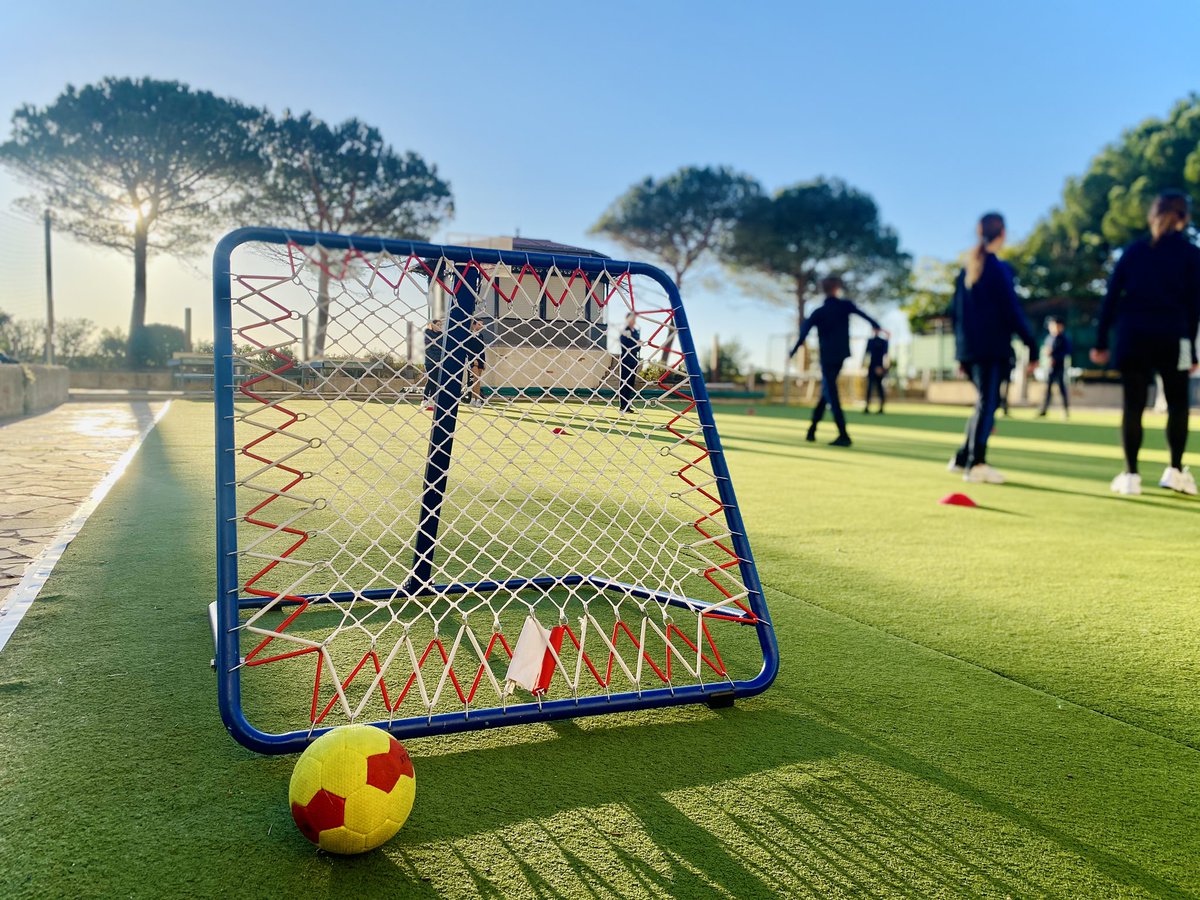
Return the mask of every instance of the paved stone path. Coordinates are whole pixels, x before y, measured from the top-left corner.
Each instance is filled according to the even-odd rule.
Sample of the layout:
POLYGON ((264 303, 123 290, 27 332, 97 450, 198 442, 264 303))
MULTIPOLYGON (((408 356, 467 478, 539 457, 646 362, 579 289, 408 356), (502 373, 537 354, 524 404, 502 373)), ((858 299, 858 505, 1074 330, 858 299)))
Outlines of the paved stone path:
POLYGON ((0 605, 19 582, 31 562, 53 538, 144 429, 151 424, 163 404, 135 401, 106 403, 67 403, 49 412, 0 424, 0 605))

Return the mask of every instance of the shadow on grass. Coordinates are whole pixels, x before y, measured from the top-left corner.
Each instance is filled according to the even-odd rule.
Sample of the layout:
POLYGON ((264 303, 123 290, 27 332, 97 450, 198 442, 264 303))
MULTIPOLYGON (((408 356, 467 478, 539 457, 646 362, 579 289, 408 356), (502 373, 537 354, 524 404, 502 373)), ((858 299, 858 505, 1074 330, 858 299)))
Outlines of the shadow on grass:
MULTIPOLYGON (((458 796, 484 798, 467 816, 457 807, 427 810, 421 829, 423 841, 456 844, 478 834, 536 827, 582 885, 619 893, 622 886, 593 861, 585 861, 548 822, 565 810, 580 810, 596 824, 586 843, 602 845, 646 891, 681 896, 717 893, 743 897, 775 896, 808 884, 814 897, 840 892, 920 896, 941 885, 1011 896, 1054 894, 1054 884, 1005 864, 987 833, 970 834, 910 808, 915 795, 957 797, 955 804, 979 808, 1083 860, 1117 883, 1147 888, 1163 896, 1193 896, 1147 870, 1061 830, 1018 807, 836 717, 829 710, 801 700, 812 716, 789 715, 777 709, 740 707, 715 713, 700 709, 664 713, 684 720, 653 724, 612 721, 580 727, 570 722, 553 723, 550 741, 499 746, 423 759, 420 770, 425 783, 452 785, 458 796), (600 808, 614 806, 627 810, 666 861, 655 866, 611 832, 619 825, 596 818, 600 808), (702 798, 699 809, 688 806, 695 795, 702 798)), ((527 863, 515 843, 500 840, 531 888, 539 895, 559 896, 542 869, 527 863)), ((466 859, 459 857, 480 895, 495 895, 495 884, 466 859)))

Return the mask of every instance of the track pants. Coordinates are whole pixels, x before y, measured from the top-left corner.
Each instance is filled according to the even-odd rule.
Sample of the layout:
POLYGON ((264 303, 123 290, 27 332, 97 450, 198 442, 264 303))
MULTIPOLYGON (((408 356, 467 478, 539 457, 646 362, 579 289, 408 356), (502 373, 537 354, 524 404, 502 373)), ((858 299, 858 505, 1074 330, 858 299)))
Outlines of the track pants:
POLYGON ((1065 381, 1065 369, 1061 367, 1052 367, 1049 372, 1046 387, 1046 391, 1041 411, 1042 415, 1048 411, 1053 393, 1053 388, 1057 385, 1062 399, 1064 412, 1069 411, 1069 399, 1065 381))
POLYGON ((879 396, 879 409, 882 413, 886 399, 884 388, 884 380, 882 375, 876 374, 872 368, 868 373, 867 378, 865 407, 869 408, 873 393, 877 391, 879 396))
POLYGON ((837 378, 845 360, 841 360, 834 363, 821 362, 822 385, 821 396, 813 410, 812 417, 811 429, 815 431, 817 425, 823 418, 828 405, 838 429, 839 435, 847 435, 845 418, 838 393, 837 378))
POLYGON ((1000 384, 1009 370, 1008 361, 997 363, 972 363, 967 365, 968 373, 977 390, 977 400, 972 414, 967 423, 964 442, 955 456, 956 463, 966 469, 986 462, 987 443, 994 425, 996 412, 1000 399, 1000 384))

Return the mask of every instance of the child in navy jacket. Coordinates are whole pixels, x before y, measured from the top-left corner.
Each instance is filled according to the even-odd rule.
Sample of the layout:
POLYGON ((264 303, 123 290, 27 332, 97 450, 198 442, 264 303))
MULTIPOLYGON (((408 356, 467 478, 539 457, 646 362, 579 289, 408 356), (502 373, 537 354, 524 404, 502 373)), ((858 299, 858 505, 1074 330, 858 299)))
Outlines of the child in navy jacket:
POLYGON ((879 323, 849 300, 841 297, 844 286, 841 277, 831 276, 822 280, 821 286, 826 296, 823 303, 803 321, 798 339, 790 352, 793 357, 813 329, 817 331, 819 338, 819 361, 822 378, 822 394, 812 413, 812 421, 805 439, 810 442, 815 441, 817 427, 828 405, 838 429, 838 435, 830 446, 850 447, 852 443, 847 431, 845 418, 837 388, 837 377, 850 354, 849 323, 852 314, 865 319, 876 331, 881 328, 879 323))

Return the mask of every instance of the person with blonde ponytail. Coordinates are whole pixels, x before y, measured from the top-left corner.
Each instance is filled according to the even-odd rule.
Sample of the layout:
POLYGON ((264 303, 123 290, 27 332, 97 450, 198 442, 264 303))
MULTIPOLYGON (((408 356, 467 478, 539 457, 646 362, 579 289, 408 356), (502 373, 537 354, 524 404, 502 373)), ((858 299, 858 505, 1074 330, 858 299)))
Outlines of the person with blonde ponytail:
POLYGON ((1112 362, 1121 373, 1123 391, 1122 440, 1126 469, 1112 480, 1111 490, 1122 495, 1141 494, 1138 456, 1143 437, 1142 416, 1155 374, 1160 376, 1168 414, 1166 432, 1170 461, 1158 485, 1183 494, 1197 494, 1195 479, 1182 462, 1188 436, 1189 374, 1197 370, 1197 332, 1200 327, 1200 249, 1189 241, 1186 230, 1191 218, 1189 197, 1179 191, 1166 191, 1155 198, 1148 215, 1150 237, 1131 244, 1122 253, 1112 273, 1099 317, 1096 345, 1089 355, 1094 364, 1105 366, 1112 362), (1110 330, 1117 338, 1110 354, 1109 345, 1110 330))
POLYGON ((951 312, 956 342, 956 357, 962 370, 973 382, 977 391, 975 408, 967 424, 964 443, 949 465, 950 471, 962 473, 967 482, 1001 484, 1006 479, 986 461, 987 447, 1000 397, 1000 388, 1012 365, 1012 338, 1015 333, 1031 350, 1031 359, 1037 358, 1037 345, 1032 330, 1016 296, 1012 268, 996 256, 1004 245, 1006 234, 1004 218, 998 213, 990 212, 981 217, 977 226, 978 244, 967 254, 964 266, 956 280, 951 312))

